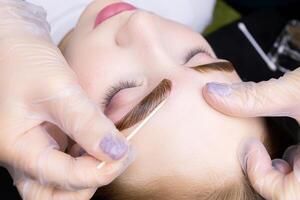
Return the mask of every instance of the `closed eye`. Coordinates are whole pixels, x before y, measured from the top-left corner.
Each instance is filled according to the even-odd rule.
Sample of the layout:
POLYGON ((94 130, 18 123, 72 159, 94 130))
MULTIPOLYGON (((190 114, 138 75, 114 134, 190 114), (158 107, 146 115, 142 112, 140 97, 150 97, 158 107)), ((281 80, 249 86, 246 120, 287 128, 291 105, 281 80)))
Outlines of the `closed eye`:
POLYGON ((115 95, 119 92, 124 89, 132 88, 140 86, 141 84, 134 80, 130 80, 132 81, 120 81, 117 85, 113 86, 110 87, 105 94, 104 100, 102 104, 104 107, 104 108, 108 106, 115 95))
POLYGON ((185 56, 184 58, 184 62, 183 65, 187 64, 193 57, 200 53, 202 53, 208 55, 209 57, 213 57, 207 49, 203 47, 196 47, 198 48, 194 48, 189 51, 188 52, 185 56))

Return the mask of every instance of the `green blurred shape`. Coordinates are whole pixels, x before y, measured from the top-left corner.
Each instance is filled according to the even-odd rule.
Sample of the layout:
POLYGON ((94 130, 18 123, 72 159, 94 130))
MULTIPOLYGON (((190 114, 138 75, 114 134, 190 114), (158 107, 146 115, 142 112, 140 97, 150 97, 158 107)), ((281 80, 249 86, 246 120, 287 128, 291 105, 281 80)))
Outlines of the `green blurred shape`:
POLYGON ((222 0, 217 0, 217 1, 213 16, 213 20, 211 24, 207 27, 203 34, 203 35, 207 35, 226 25, 231 23, 241 18, 241 17, 240 13, 235 10, 227 4, 222 0))

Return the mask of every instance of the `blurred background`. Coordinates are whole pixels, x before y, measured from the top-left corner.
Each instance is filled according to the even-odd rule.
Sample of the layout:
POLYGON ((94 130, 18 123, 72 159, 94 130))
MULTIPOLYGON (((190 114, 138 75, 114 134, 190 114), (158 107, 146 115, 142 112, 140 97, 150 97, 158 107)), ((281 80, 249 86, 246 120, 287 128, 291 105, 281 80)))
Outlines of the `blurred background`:
POLYGON ((300 28, 298 21, 300 18, 300 0, 217 0, 212 23, 207 28, 203 34, 212 46, 219 57, 230 60, 235 66, 239 74, 244 81, 259 81, 280 76, 285 72, 300 66, 300 52, 298 46, 300 47, 300 28), (259 54, 250 42, 241 31, 238 27, 239 22, 243 22, 257 43, 268 56, 277 65, 278 70, 272 71, 259 54), (287 51, 278 53, 278 51, 283 51, 283 49, 287 51), (287 26, 292 23, 294 26, 287 26))

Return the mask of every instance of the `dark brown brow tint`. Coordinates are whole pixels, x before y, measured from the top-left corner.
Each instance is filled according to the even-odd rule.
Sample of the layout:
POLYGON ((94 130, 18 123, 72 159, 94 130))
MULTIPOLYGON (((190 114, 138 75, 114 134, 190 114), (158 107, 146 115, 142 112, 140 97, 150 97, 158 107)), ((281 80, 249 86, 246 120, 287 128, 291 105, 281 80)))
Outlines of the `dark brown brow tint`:
POLYGON ((196 71, 204 73, 204 72, 215 71, 231 72, 234 71, 234 67, 231 62, 225 61, 227 62, 223 61, 225 62, 220 62, 212 63, 203 65, 195 66, 197 67, 192 67, 192 69, 196 70, 196 71))
POLYGON ((172 82, 169 80, 165 79, 160 82, 160 84, 137 105, 127 114, 120 120, 116 123, 116 127, 121 131, 125 129, 129 128, 146 118, 158 105, 168 97, 172 87, 172 82))

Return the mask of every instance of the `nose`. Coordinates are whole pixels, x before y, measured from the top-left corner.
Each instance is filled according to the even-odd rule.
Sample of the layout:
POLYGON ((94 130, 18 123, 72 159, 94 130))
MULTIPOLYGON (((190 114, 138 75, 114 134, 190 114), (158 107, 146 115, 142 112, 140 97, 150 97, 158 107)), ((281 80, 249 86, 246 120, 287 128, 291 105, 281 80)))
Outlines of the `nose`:
POLYGON ((123 47, 133 45, 141 45, 145 48, 153 47, 155 43, 157 36, 157 28, 155 22, 155 18, 158 17, 149 12, 141 10, 136 10, 130 15, 126 24, 120 28, 120 29, 116 35, 116 42, 119 46, 123 47))

